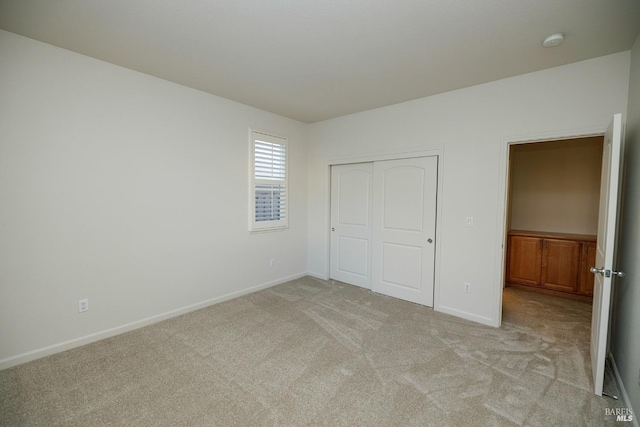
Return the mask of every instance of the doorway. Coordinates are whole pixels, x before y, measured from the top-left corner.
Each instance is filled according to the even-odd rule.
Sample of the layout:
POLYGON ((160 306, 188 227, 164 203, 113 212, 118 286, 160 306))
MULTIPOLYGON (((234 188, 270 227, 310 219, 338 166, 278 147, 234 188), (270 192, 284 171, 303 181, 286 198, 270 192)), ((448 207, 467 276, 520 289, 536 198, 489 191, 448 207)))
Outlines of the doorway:
MULTIPOLYGON (((574 298, 592 296, 590 353, 594 394, 601 396, 603 392, 610 311, 611 289, 614 277, 624 274, 615 270, 614 262, 619 184, 622 144, 622 114, 615 114, 605 134, 600 141, 594 143, 595 147, 602 146, 601 167, 591 164, 592 175, 600 175, 600 189, 597 193, 598 211, 596 219, 595 237, 591 235, 578 235, 561 232, 534 232, 524 237, 511 230, 515 222, 512 213, 514 208, 517 191, 512 191, 517 179, 512 179, 517 167, 513 159, 509 160, 509 177, 506 229, 510 231, 507 235, 505 284, 511 284, 522 272, 534 279, 528 284, 530 289, 574 298), (515 239, 529 238, 526 245, 515 239), (519 256, 520 261, 514 261, 519 256)), ((563 173, 552 182, 556 188, 561 189, 574 178, 566 175, 574 169, 565 166, 563 173)), ((560 194, 569 201, 575 202, 576 193, 551 190, 560 194)), ((569 215, 566 223, 573 227, 581 224, 569 215)), ((562 210, 563 205, 547 205, 546 209, 562 210)), ((555 211, 550 215, 558 215, 555 211)))
POLYGON ((508 189, 505 227, 507 234, 505 249, 505 286, 520 288, 562 297, 566 297, 590 302, 592 298, 594 277, 588 270, 594 264, 600 194, 603 135, 579 138, 511 145, 509 149, 509 162, 508 189))

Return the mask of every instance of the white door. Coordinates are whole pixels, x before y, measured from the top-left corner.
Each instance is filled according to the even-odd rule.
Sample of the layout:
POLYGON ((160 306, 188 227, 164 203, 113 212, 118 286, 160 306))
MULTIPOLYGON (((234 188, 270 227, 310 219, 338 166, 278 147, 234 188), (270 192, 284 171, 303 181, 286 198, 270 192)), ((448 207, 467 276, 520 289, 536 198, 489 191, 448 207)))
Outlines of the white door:
POLYGON ((437 156, 374 162, 373 229, 373 291, 428 306, 433 306, 433 295, 435 243, 437 171, 437 156))
POLYGON ((371 246, 372 224, 372 197, 373 163, 361 163, 344 165, 332 166, 331 171, 331 243, 330 276, 333 279, 371 289, 371 246))
POLYGON ((608 128, 604 140, 598 230, 596 260, 596 267, 591 269, 595 276, 593 300, 590 350, 595 394, 601 396, 603 387, 605 362, 607 347, 612 282, 616 276, 614 262, 615 258, 617 213, 619 193, 619 181, 621 158, 622 132, 622 123, 621 114, 616 114, 608 128))

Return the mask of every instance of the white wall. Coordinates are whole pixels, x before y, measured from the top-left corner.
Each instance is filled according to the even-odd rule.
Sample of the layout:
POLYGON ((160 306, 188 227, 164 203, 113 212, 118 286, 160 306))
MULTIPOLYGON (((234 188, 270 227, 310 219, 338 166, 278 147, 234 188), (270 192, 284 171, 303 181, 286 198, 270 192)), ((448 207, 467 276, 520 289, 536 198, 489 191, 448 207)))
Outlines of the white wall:
POLYGON ((611 351, 626 392, 627 404, 632 406, 636 421, 640 413, 640 251, 640 34, 631 50, 631 62, 624 156, 624 168, 621 227, 618 236, 618 269, 626 273, 624 278, 616 279, 613 302, 614 306, 611 342, 611 351))
POLYGON ((602 155, 602 137, 592 137, 550 142, 515 145, 511 146, 510 163, 511 180, 510 185, 510 229, 523 230, 596 235, 597 231, 602 155))
POLYGON ((216 300, 306 273, 307 223, 306 124, 294 121, 0 30, 0 266, 0 369, 8 366, 120 332, 162 317, 211 303, 216 300), (248 127, 275 132, 290 137, 291 216, 288 231, 249 235, 248 230, 248 127), (78 299, 89 298, 90 311, 78 314, 78 299), (277 267, 269 267, 270 258, 276 258, 277 267))
POLYGON ((495 326, 499 322, 502 261, 501 237, 504 218, 506 155, 508 141, 575 135, 586 130, 603 132, 614 113, 626 111, 629 70, 629 51, 583 62, 507 79, 310 125, 309 143, 309 270, 319 276, 327 276, 328 232, 328 162, 332 159, 351 156, 360 156, 383 151, 417 149, 435 146, 443 146, 441 205, 440 256, 437 262, 435 309, 495 326), (475 226, 471 228, 464 225, 466 216, 475 216, 475 226), (468 295, 463 292, 463 282, 472 283, 472 292, 468 295))
POLYGON ((443 148, 440 227, 436 309, 489 324, 498 323, 504 191, 507 141, 572 135, 584 129, 603 131, 614 113, 626 110, 630 53, 626 52, 314 124, 307 125, 2 31, 0 31, 0 314, 0 369, 141 325, 151 321, 303 274, 328 275, 328 159, 369 156, 384 152, 443 148), (247 232, 248 127, 284 134, 291 139, 291 217, 289 231, 252 235, 247 232), (90 312, 77 313, 78 298, 90 298, 90 312), (464 281, 472 282, 472 295, 461 292, 464 281), (464 227, 465 216, 475 216, 474 228, 464 227), (269 258, 276 258, 277 268, 269 268, 269 258))

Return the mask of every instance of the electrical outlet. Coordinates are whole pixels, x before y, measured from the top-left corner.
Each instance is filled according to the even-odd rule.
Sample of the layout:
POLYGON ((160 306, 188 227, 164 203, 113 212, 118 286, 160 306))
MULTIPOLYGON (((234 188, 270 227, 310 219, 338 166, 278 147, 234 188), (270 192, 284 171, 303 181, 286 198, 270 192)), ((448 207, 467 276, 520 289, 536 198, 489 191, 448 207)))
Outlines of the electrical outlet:
POLYGON ((84 312, 88 311, 89 307, 88 303, 88 299, 83 299, 79 300, 79 312, 84 312))
POLYGON ((275 267, 276 263, 275 264, 275 259, 271 259, 270 261, 270 265, 271 267, 275 267))
POLYGON ((469 293, 471 292, 471 284, 467 282, 465 282, 464 285, 464 292, 469 293))

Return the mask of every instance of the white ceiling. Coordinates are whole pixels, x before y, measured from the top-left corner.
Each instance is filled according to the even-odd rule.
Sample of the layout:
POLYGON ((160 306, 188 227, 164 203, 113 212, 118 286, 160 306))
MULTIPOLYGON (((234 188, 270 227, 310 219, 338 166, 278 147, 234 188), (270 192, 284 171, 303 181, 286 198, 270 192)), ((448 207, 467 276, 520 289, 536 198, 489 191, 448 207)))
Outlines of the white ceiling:
POLYGON ((177 83, 309 123, 418 98, 460 88, 630 49, 640 30, 640 0, 0 0, 0 28, 177 83), (541 41, 556 31, 567 35, 564 44, 552 49, 542 48, 541 41))

